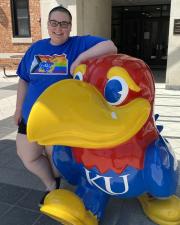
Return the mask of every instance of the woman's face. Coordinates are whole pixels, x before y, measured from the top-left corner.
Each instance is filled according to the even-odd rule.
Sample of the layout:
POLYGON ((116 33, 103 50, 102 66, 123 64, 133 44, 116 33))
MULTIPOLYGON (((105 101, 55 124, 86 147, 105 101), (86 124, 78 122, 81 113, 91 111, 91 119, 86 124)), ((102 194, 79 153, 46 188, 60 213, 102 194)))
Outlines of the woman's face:
POLYGON ((71 30, 71 21, 69 15, 63 12, 55 11, 51 13, 48 23, 48 32, 51 39, 51 41, 50 41, 52 45, 59 45, 64 43, 68 40, 71 30), (60 24, 56 22, 61 22, 61 24, 60 24))

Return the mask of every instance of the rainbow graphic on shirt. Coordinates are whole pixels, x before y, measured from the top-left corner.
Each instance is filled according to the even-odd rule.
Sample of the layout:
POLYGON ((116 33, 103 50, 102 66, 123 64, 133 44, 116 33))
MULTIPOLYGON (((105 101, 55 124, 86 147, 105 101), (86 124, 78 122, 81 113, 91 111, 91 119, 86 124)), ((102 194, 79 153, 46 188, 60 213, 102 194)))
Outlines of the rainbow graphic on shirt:
POLYGON ((67 75, 68 73, 68 61, 65 54, 58 55, 56 54, 51 56, 49 55, 35 55, 31 66, 30 73, 33 74, 51 75, 67 75))

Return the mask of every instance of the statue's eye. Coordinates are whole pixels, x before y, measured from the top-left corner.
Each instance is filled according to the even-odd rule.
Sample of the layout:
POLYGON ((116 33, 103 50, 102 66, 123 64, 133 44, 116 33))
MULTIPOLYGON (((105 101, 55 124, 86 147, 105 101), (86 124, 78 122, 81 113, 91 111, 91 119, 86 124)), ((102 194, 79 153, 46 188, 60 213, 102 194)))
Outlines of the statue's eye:
POLYGON ((105 97, 109 104, 114 105, 118 105, 122 103, 126 98, 128 94, 129 90, 128 86, 124 79, 120 77, 116 76, 115 76, 108 80, 108 81, 105 87, 104 94, 105 97))
POLYGON ((81 72, 80 71, 76 73, 73 78, 77 80, 83 80, 83 76, 81 72))

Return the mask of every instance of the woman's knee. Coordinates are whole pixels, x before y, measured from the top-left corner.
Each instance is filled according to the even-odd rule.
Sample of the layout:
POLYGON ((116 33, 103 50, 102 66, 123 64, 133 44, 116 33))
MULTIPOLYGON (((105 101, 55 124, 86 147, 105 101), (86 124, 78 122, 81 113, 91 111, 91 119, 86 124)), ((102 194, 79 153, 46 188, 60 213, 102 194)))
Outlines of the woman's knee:
POLYGON ((43 152, 43 147, 34 142, 32 143, 28 141, 26 135, 18 134, 16 139, 17 153, 17 154, 21 159, 24 163, 24 164, 28 164, 39 159, 41 156, 43 152))

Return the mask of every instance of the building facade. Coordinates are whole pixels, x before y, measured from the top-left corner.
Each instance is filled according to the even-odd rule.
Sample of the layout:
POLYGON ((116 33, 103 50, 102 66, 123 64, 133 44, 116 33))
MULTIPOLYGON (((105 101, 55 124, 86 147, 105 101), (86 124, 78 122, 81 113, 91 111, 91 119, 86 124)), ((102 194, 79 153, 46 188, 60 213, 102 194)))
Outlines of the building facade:
POLYGON ((1 32, 0 41, 0 64, 1 68, 8 67, 16 67, 23 54, 32 43, 42 38, 48 37, 47 28, 47 24, 48 14, 51 8, 58 5, 63 5, 71 11, 73 19, 72 30, 71 35, 81 35, 88 34, 97 35, 112 39, 118 47, 119 51, 142 59, 148 64, 154 68, 166 68, 166 88, 171 89, 180 89, 180 0, 89 0, 35 0, 1 0, 0 5, 0 28, 1 32))
POLYGON ((40 15, 40 2, 31 0, 27 1, 26 0, 18 1, 14 0, 10 1, 4 0, 0 0, 0 33, 1 31, 0 40, 0 65, 3 66, 15 68, 17 65, 20 59, 29 46, 35 41, 41 38, 40 15))

